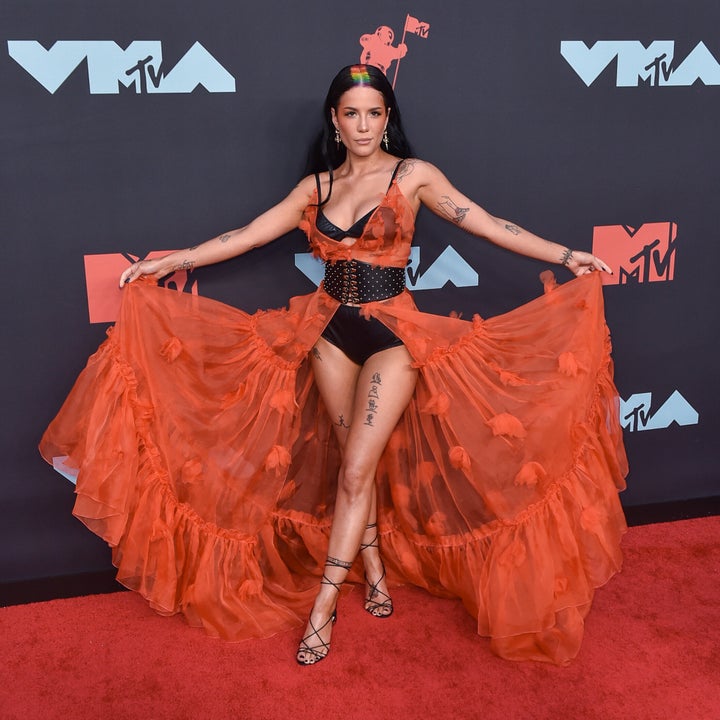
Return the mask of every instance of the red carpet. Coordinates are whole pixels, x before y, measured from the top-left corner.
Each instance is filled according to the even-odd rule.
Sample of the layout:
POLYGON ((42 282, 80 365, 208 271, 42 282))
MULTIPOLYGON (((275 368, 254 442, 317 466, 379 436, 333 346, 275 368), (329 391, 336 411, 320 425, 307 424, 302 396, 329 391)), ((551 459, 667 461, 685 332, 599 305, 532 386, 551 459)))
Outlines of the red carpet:
POLYGON ((296 667, 293 658, 300 630, 263 641, 229 644, 207 638, 201 631, 187 628, 180 618, 158 618, 135 594, 123 593, 0 608, 0 647, 4 668, 0 693, 1 720, 84 720, 88 718, 162 720, 246 718, 394 718, 466 718, 514 720, 717 720, 720 716, 720 516, 695 520, 631 528, 625 538, 625 570, 599 591, 586 625, 585 643, 576 662, 565 668, 533 663, 516 664, 491 656, 486 640, 475 635, 472 620, 458 603, 437 599, 409 587, 393 592, 397 610, 391 620, 377 620, 362 611, 359 588, 341 600, 330 657, 314 668, 296 667))

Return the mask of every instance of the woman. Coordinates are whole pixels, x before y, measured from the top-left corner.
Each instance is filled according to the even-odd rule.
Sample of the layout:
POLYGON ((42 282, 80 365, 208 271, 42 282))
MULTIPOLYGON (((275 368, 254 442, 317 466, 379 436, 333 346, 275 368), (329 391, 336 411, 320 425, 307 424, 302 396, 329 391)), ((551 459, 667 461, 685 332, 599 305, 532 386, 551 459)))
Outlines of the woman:
MULTIPOLYGON (((128 546, 144 545, 123 581, 144 593, 161 612, 183 610, 190 620, 216 634, 236 636, 203 615, 195 588, 179 590, 188 569, 170 582, 175 597, 165 602, 157 597, 157 556, 146 536, 165 535, 177 568, 178 536, 182 536, 183 554, 200 553, 195 535, 210 524, 213 538, 238 530, 258 540, 234 551, 245 567, 240 594, 263 602, 244 609, 262 635, 283 626, 289 612, 316 595, 296 657, 303 666, 322 661, 329 651, 339 591, 360 553, 366 582, 365 610, 382 619, 394 612, 385 569, 379 553, 378 515, 392 575, 442 594, 461 596, 500 654, 564 662, 577 652, 582 623, 593 589, 619 568, 617 541, 624 524, 613 492, 621 482, 624 459, 612 410, 613 388, 596 283, 544 301, 560 320, 591 308, 590 336, 579 337, 572 318, 537 357, 517 367, 515 358, 528 353, 518 338, 533 321, 523 317, 493 338, 478 317, 473 323, 418 313, 403 284, 415 217, 421 204, 464 229, 515 252, 566 267, 578 276, 610 269, 596 257, 542 239, 508 221, 492 216, 453 187, 437 168, 411 157, 393 92, 383 73, 370 65, 346 66, 333 80, 325 104, 325 124, 314 169, 284 200, 244 227, 161 259, 133 263, 120 277, 121 286, 228 259, 272 241, 300 225, 307 233, 316 254, 326 261, 325 281, 315 294, 291 300, 289 312, 235 315, 248 325, 253 350, 240 361, 245 374, 236 392, 216 395, 212 425, 220 429, 227 410, 237 413, 222 448, 241 446, 219 462, 232 469, 213 505, 177 520, 178 507, 207 505, 205 498, 186 489, 205 486, 219 461, 186 456, 173 471, 168 457, 180 441, 203 442, 174 427, 158 431, 158 399, 164 406, 177 391, 144 391, 159 375, 146 355, 126 348, 157 341, 137 335, 111 353, 124 370, 121 392, 133 391, 130 425, 138 426, 139 406, 152 416, 148 435, 126 437, 123 446, 137 444, 139 476, 149 478, 136 494, 165 494, 150 512, 124 497, 87 511, 88 494, 96 504, 98 492, 82 490, 75 513, 117 547, 114 560, 122 569, 128 546), (560 542, 562 559, 528 558, 530 524, 542 526, 542 546, 560 542), (298 572, 311 572, 325 541, 328 554, 318 590, 298 580, 298 572), (273 386, 271 371, 257 370, 255 354, 282 361, 289 374, 273 386), (543 427, 543 417, 557 404, 555 421, 568 423, 563 440, 550 441, 553 426, 543 427), (578 525, 595 523, 589 532, 581 528, 574 552, 562 534, 578 525), (263 389, 278 413, 257 414, 263 389), (111 514, 120 516, 115 534, 98 520, 111 514), (331 491, 318 476, 337 471, 337 486, 331 491), (223 516, 229 500, 242 511, 230 520, 223 516), (530 602, 521 597, 546 573, 542 589, 532 589, 530 602), (152 511, 164 517, 165 526, 156 532, 152 511), (557 512, 568 513, 562 529, 555 527, 557 512), (567 588, 570 573, 580 586, 567 588), (473 422, 483 428, 467 434, 473 422)), ((44 456, 61 452, 88 477, 77 444, 89 455, 90 440, 57 442, 74 411, 64 409, 44 439, 44 456)), ((186 336, 177 337, 168 329, 159 354, 170 364, 188 362, 186 348, 186 336)), ((119 326, 140 329, 148 322, 121 317, 119 326)), ((218 561, 215 545, 200 574, 218 561)), ((89 380, 73 394, 83 397, 89 380)))

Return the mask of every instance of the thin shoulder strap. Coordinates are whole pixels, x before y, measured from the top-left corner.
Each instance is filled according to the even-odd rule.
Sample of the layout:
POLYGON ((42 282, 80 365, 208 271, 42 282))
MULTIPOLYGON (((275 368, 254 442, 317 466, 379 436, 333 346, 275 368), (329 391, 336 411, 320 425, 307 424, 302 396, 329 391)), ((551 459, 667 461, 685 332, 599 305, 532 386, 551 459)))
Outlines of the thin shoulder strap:
POLYGON ((400 167, 404 161, 404 159, 401 159, 396 165, 391 178, 388 188, 389 189, 392 184, 395 180, 400 167))
POLYGON ((321 194, 322 191, 319 173, 314 173, 317 189, 318 207, 322 206, 328 202, 331 196, 333 183, 333 174, 331 168, 329 171, 329 188, 327 197, 322 201, 321 194))

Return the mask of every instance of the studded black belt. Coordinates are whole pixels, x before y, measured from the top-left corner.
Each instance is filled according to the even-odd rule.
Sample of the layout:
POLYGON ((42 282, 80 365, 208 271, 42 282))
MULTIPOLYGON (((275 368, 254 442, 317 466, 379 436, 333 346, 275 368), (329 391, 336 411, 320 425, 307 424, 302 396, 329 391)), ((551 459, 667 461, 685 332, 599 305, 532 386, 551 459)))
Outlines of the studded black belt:
POLYGON ((344 304, 361 304, 374 301, 384 300, 402 293, 405 288, 405 267, 392 267, 376 266, 356 260, 340 260, 326 263, 323 286, 328 295, 344 304))

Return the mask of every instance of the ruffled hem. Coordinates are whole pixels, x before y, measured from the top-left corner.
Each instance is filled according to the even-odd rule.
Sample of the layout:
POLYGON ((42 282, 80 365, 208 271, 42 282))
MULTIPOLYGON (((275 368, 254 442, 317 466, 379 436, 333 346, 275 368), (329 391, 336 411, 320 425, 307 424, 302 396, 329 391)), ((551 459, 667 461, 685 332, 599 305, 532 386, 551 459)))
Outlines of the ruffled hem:
MULTIPOLYGON (((380 542, 391 586, 407 583, 422 587, 438 597, 459 598, 477 622, 477 633, 490 638, 492 651, 509 660, 535 660, 567 665, 577 654, 582 641, 585 617, 590 608, 595 589, 606 583, 622 566, 620 540, 627 528, 617 492, 624 489, 625 462, 617 422, 617 396, 612 380, 612 365, 608 356, 596 379, 594 398, 583 423, 575 429, 572 466, 556 479, 547 479, 543 497, 511 519, 498 519, 462 534, 441 537, 411 532, 399 527, 393 513, 380 514, 379 525, 380 542)), ((305 548, 321 545, 328 531, 307 517, 278 513, 275 518, 276 533, 288 547, 305 548)), ((537 482, 533 475, 515 482, 537 482)), ((357 572, 351 579, 361 581, 361 575, 357 572)))
MULTIPOLYGON (((184 613, 189 623, 228 640, 268 636, 303 623, 313 600, 327 542, 339 454, 304 358, 335 308, 322 292, 291 300, 290 309, 251 316, 218 303, 147 287, 127 294, 119 323, 89 363, 40 445, 44 458, 78 477, 75 515, 112 546, 119 581, 142 594, 160 614, 184 613)), ((564 664, 577 654, 593 592, 622 567, 618 541, 626 528, 618 496, 626 469, 599 284, 571 282, 508 315, 472 323, 417 313, 409 296, 393 304, 366 308, 403 337, 421 372, 418 391, 392 437, 377 472, 381 545, 391 583, 413 583, 443 597, 460 597, 497 654, 510 659, 534 659, 564 664), (552 307, 584 322, 539 332, 553 337, 526 357, 538 334, 521 335, 552 307), (564 407, 562 419, 546 427, 544 413, 564 407), (537 408, 539 396, 551 404, 537 408)))

